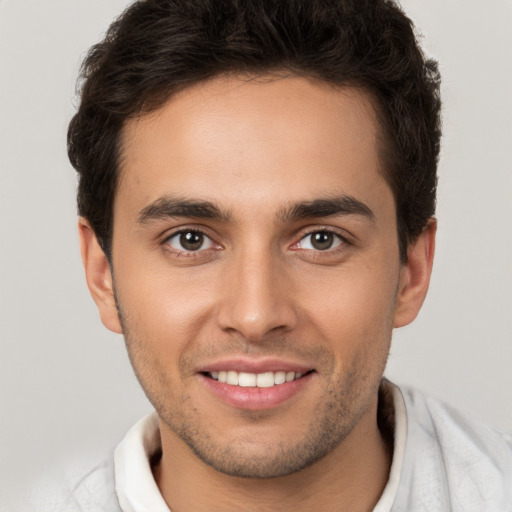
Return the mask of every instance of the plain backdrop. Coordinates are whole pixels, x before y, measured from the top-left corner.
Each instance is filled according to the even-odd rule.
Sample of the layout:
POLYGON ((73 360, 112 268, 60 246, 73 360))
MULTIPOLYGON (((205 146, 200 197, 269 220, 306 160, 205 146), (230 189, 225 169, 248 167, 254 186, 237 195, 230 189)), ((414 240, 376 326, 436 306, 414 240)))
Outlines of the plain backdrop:
MULTIPOLYGON (((0 0, 0 416, 0 492, 4 497, 15 492, 19 486, 79 458, 95 458, 116 444, 130 426, 151 408, 132 373, 121 337, 111 334, 101 324, 83 277, 76 235, 75 174, 67 160, 65 142, 67 124, 74 111, 74 84, 84 51, 101 38, 112 19, 126 6, 125 0, 0 0)), ((512 432, 512 4, 511 0, 403 0, 402 5, 418 27, 427 53, 440 61, 443 78, 444 136, 439 172, 438 245, 430 294, 416 323, 395 333, 387 374, 394 381, 410 384, 453 404, 502 431, 512 432)))

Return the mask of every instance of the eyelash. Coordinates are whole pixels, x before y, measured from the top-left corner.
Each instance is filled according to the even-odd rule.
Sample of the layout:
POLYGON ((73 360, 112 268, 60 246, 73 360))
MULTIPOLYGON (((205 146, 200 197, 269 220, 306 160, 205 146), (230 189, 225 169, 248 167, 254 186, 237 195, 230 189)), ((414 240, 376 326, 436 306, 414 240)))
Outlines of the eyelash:
MULTIPOLYGON (((218 250, 222 248, 221 244, 216 243, 210 235, 198 227, 187 229, 182 228, 163 238, 162 245, 167 246, 167 250, 171 252, 176 256, 181 257, 196 257, 204 256, 205 251, 218 250), (173 248, 170 244, 170 240, 188 233, 197 233, 203 235, 214 247, 208 247, 203 249, 193 250, 181 249, 173 248)), ((352 245, 350 241, 344 235, 330 227, 320 227, 301 233, 299 239, 290 246, 290 249, 294 251, 307 251, 317 257, 324 255, 332 255, 346 248, 347 245, 352 245), (340 242, 337 246, 323 250, 319 249, 303 249, 299 244, 305 239, 315 234, 321 234, 334 235, 340 242)))
POLYGON ((347 235, 343 232, 344 234, 332 227, 326 227, 319 226, 311 229, 308 229, 300 233, 300 239, 291 246, 291 250, 296 251, 298 254, 302 254, 310 260, 328 261, 328 257, 334 257, 338 256, 348 249, 353 244, 347 235), (319 233, 328 234, 332 234, 339 240, 339 244, 337 246, 323 250, 307 249, 300 246, 301 242, 308 237, 319 233))
POLYGON ((195 228, 183 229, 183 228, 170 234, 163 239, 162 244, 163 246, 167 246, 167 250, 173 253, 173 255, 180 257, 189 257, 196 258, 204 255, 205 251, 217 250, 221 247, 220 244, 217 244, 210 235, 200 228, 194 227, 195 228), (178 249, 171 246, 170 241, 175 238, 188 233, 192 233, 204 235, 205 239, 209 240, 212 245, 217 246, 216 248, 211 247, 196 250, 178 249))

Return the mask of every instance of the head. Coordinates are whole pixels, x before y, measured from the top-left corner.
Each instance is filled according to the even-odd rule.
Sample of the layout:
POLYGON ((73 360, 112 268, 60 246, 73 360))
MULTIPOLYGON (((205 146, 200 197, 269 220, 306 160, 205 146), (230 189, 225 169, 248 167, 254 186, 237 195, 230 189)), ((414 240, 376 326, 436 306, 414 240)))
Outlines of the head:
POLYGON ((119 177, 121 150, 121 131, 126 122, 157 109, 178 92, 194 84, 225 74, 236 74, 249 77, 276 73, 309 77, 341 87, 355 87, 366 91, 372 98, 379 122, 379 146, 382 162, 381 170, 394 195, 401 261, 407 259, 407 247, 422 231, 435 211, 437 164, 440 146, 440 115, 439 78, 436 62, 425 58, 417 44, 411 22, 393 2, 349 0, 294 2, 201 0, 195 1, 154 0, 133 3, 109 29, 103 41, 92 48, 83 64, 80 108, 70 123, 68 138, 69 158, 79 174, 78 213, 88 219, 107 256, 111 255, 114 199, 119 177))
POLYGON ((124 334, 134 370, 162 420, 162 443, 184 443, 198 458, 226 474, 250 477, 282 476, 300 470, 338 449, 346 438, 363 438, 375 421, 378 389, 388 353, 392 328, 410 322, 417 314, 427 290, 433 251, 433 222, 439 135, 438 77, 435 64, 425 60, 416 43, 409 19, 391 2, 365 2, 169 1, 136 2, 112 25, 104 41, 92 49, 84 65, 81 105, 69 128, 69 153, 80 175, 78 196, 83 254, 89 286, 106 327, 124 334), (240 384, 261 377, 262 387, 240 384), (280 383, 288 372, 293 381, 280 383))

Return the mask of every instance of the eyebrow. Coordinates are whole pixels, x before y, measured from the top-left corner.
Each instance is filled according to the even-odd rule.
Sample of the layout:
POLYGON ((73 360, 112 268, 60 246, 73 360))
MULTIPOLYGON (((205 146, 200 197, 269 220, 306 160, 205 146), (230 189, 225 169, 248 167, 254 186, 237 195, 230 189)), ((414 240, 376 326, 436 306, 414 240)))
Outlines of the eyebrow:
MULTIPOLYGON (((211 202, 204 200, 191 200, 175 197, 165 196, 159 198, 141 210, 138 216, 138 223, 143 225, 158 220, 181 217, 216 220, 227 222, 232 218, 229 212, 221 209, 211 202)), ((344 195, 339 197, 327 198, 320 198, 310 201, 303 201, 290 204, 278 213, 277 217, 283 223, 312 218, 347 215, 358 215, 373 220, 375 215, 367 205, 351 196, 344 195)))
POLYGON ((335 216, 356 215, 368 218, 370 220, 374 220, 375 216, 372 210, 367 205, 353 197, 345 195, 329 198, 321 198, 310 201, 293 203, 281 211, 278 217, 283 222, 291 222, 311 218, 335 216))
POLYGON ((147 224, 153 221, 169 218, 184 217, 203 219, 211 219, 223 221, 228 221, 231 216, 227 211, 223 211, 212 203, 208 201, 198 200, 190 200, 179 198, 166 196, 158 199, 142 209, 139 214, 137 219, 139 224, 147 224))

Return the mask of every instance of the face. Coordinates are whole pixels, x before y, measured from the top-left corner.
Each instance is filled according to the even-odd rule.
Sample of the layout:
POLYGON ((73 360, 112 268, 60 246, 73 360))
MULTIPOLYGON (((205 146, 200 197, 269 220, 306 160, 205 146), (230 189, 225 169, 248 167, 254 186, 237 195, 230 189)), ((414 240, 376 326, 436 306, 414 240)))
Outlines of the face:
POLYGON ((186 89, 153 114, 128 122, 123 133, 123 160, 114 208, 113 279, 120 319, 105 306, 99 308, 106 326, 123 332, 135 372, 161 419, 163 442, 181 444, 203 461, 226 474, 253 477, 283 476, 300 470, 346 443, 361 426, 375 421, 377 391, 386 362, 393 324, 397 321, 397 296, 402 293, 403 269, 400 265, 393 194, 379 171, 378 129, 370 98, 359 90, 339 89, 301 77, 248 81, 224 77, 186 89))

